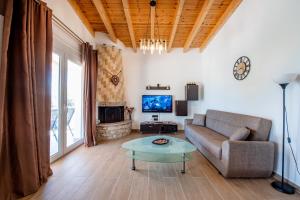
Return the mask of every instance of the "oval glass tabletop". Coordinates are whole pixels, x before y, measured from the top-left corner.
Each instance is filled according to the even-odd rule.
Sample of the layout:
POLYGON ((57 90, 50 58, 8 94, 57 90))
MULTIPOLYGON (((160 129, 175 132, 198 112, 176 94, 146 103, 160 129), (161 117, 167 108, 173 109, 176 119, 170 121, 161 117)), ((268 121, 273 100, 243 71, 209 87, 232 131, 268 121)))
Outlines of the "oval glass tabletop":
POLYGON ((131 140, 122 144, 122 147, 128 150, 128 156, 132 158, 132 170, 135 170, 135 160, 141 160, 151 162, 171 163, 174 162, 182 162, 183 164, 181 172, 185 174, 185 162, 192 158, 192 152, 196 150, 196 147, 190 143, 182 139, 177 138, 163 135, 157 135, 155 136, 145 137, 131 140), (151 143, 158 138, 164 138, 169 140, 168 144, 159 145, 151 143))
POLYGON ((196 150, 196 147, 190 143, 182 139, 177 138, 164 135, 158 135, 156 136, 152 136, 135 139, 129 141, 122 144, 122 147, 128 150, 144 153, 167 154, 177 154, 190 153, 196 150), (153 144, 152 141, 159 138, 165 138, 169 140, 170 141, 166 144, 162 145, 153 144))

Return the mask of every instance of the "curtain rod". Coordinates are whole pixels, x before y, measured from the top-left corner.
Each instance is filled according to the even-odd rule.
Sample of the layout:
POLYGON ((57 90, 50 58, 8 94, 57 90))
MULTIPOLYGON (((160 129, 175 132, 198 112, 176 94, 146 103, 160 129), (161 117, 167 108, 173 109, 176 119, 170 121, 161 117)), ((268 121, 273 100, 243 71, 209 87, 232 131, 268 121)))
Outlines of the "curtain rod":
POLYGON ((52 20, 57 23, 60 27, 66 31, 73 37, 77 40, 82 43, 84 43, 86 42, 82 39, 73 31, 65 24, 57 17, 53 14, 52 16, 52 20))
MULTIPOLYGON (((52 15, 52 20, 57 23, 60 27, 69 33, 69 34, 80 42, 83 43, 84 43, 86 42, 82 39, 73 31, 64 23, 57 17, 53 14, 52 15)), ((40 4, 42 2, 39 0, 35 0, 36 3, 40 4)))

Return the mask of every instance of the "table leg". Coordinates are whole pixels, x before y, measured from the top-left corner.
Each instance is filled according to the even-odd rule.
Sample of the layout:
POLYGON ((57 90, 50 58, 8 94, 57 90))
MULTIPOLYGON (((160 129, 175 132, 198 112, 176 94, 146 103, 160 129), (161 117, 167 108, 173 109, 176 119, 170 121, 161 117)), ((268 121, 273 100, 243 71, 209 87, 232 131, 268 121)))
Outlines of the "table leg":
POLYGON ((133 170, 137 169, 135 167, 135 161, 134 157, 135 155, 135 151, 132 151, 132 170, 133 170))
POLYGON ((181 173, 185 173, 185 154, 184 152, 182 157, 183 159, 183 164, 182 168, 181 173))

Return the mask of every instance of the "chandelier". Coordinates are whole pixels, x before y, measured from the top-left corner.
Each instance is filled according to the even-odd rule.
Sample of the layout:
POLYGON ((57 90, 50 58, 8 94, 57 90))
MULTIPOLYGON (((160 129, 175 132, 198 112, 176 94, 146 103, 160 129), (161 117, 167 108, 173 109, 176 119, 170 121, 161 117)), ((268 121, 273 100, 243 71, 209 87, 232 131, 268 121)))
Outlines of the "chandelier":
MULTIPOLYGON (((151 37, 148 37, 148 30, 150 19, 151 7, 153 7, 155 8, 156 4, 156 0, 150 0, 150 9, 148 22, 147 27, 145 34, 145 37, 140 40, 140 50, 143 51, 144 54, 146 54, 146 52, 150 52, 152 54, 156 51, 160 54, 167 51, 167 41, 160 38, 159 31, 158 21, 156 13, 156 8, 155 10, 154 8, 155 16, 154 14, 157 27, 157 38, 154 37, 156 36, 151 35, 151 37)), ((155 30, 155 25, 154 28, 155 30)))

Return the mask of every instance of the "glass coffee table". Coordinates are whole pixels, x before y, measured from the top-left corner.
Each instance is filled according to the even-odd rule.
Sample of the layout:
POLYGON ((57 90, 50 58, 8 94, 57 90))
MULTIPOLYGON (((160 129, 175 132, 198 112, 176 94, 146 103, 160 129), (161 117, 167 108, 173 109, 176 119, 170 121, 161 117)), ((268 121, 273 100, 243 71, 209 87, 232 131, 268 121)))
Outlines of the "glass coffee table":
POLYGON ((159 135, 155 136, 152 136, 135 139, 129 141, 122 144, 122 147, 127 150, 127 153, 130 158, 132 158, 132 170, 136 170, 135 164, 135 160, 139 160, 151 162, 170 163, 182 162, 182 168, 181 172, 185 174, 185 162, 192 158, 192 152, 196 151, 196 147, 190 143, 182 139, 177 138, 163 135, 159 135), (152 141, 159 138, 165 138, 170 141, 166 144, 161 145, 153 144, 152 141))

